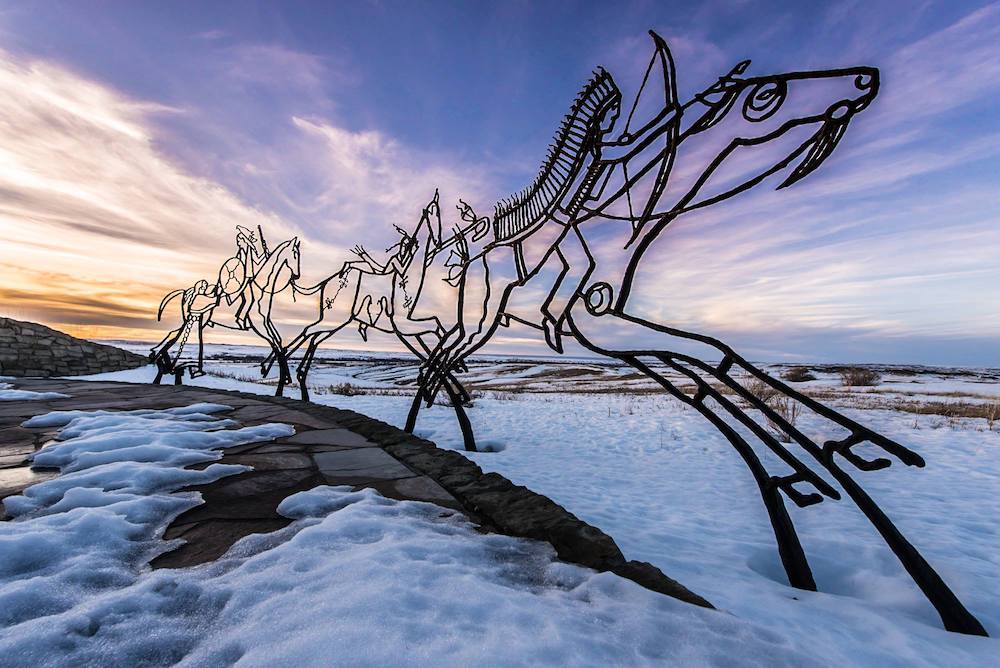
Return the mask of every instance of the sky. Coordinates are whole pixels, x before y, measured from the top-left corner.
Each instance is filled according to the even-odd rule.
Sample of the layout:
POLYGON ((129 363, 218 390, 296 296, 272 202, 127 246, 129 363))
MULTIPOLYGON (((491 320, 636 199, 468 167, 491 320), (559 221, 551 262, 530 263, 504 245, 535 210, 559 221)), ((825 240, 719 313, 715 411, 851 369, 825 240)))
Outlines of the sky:
MULTIPOLYGON (((460 197, 487 214, 495 201, 529 184, 572 97, 599 64, 613 74, 627 101, 634 94, 652 52, 647 29, 665 36, 676 63, 681 99, 688 99, 743 59, 753 59, 749 75, 869 64, 881 70, 881 91, 820 170, 785 191, 763 186, 729 202, 677 220, 644 259, 630 307, 651 320, 720 337, 752 359, 1000 366, 1000 2, 788 2, 316 2, 65 2, 0 3, 0 315, 38 321, 86 338, 156 340, 171 324, 155 322, 155 310, 165 292, 214 276, 234 250, 234 226, 262 227, 271 244, 298 235, 302 245, 303 282, 310 286, 337 270, 358 242, 377 254, 396 241, 392 223, 411 228, 437 187, 448 222, 460 197)), ((486 352, 547 352, 535 331, 512 326, 487 347, 486 352)), ((299 303, 283 309, 281 330, 291 333, 309 319, 299 303)), ((355 349, 366 344, 351 330, 330 343, 355 349)), ((434 298, 447 313, 448 288, 435 279, 434 298)), ((376 339, 373 347, 393 348, 389 339, 376 339)))

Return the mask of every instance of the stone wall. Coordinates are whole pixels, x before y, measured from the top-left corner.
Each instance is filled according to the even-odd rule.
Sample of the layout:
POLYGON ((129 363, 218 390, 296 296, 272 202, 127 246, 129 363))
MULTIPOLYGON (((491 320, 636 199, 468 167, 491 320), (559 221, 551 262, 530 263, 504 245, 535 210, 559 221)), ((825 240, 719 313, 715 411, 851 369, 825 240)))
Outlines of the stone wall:
POLYGON ((0 375, 13 376, 57 376, 101 373, 135 368, 147 364, 148 360, 142 356, 111 346, 76 338, 39 324, 0 317, 0 375))

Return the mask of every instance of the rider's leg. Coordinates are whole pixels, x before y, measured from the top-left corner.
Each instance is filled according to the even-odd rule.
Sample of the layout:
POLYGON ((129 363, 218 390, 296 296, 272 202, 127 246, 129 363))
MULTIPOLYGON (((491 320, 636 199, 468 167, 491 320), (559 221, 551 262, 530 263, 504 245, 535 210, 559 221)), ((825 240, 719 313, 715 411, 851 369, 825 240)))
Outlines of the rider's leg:
POLYGON ((541 309, 543 330, 548 344, 555 352, 562 353, 561 335, 570 303, 593 271, 594 261, 584 240, 576 227, 571 225, 556 247, 556 254, 563 267, 541 309))
POLYGON ((236 300, 238 304, 234 314, 234 323, 241 329, 248 329, 249 325, 247 321, 250 303, 245 294, 249 288, 245 288, 244 292, 241 292, 236 300))
POLYGON ((510 247, 500 246, 493 249, 478 262, 469 263, 461 296, 459 335, 449 334, 428 364, 433 381, 430 387, 432 396, 436 391, 443 376, 485 344, 500 325, 500 320, 511 292, 518 283, 518 272, 513 251, 510 247))

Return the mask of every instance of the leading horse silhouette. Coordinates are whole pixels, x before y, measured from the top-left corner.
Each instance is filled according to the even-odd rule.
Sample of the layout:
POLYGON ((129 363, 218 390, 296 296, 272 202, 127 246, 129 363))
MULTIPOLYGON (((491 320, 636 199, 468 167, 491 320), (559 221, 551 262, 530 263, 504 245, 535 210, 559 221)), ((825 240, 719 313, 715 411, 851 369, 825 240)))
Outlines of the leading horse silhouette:
POLYGON ((551 179, 544 166, 535 187, 495 207, 493 242, 468 262, 460 285, 463 297, 459 320, 431 354, 423 370, 424 395, 429 405, 442 379, 487 342, 500 327, 514 320, 541 330, 552 349, 562 352, 561 338, 568 335, 593 352, 623 361, 655 381, 674 397, 697 410, 725 436, 753 473, 774 531, 781 560, 792 586, 815 590, 816 584, 781 494, 802 508, 841 494, 726 395, 736 395, 770 419, 837 481, 877 530, 942 617, 948 630, 985 635, 982 625, 964 607, 939 576, 844 469, 835 456, 864 471, 886 468, 890 459, 864 459, 851 449, 862 444, 880 448, 908 465, 924 466, 922 458, 911 450, 792 389, 755 366, 717 339, 648 321, 628 307, 640 263, 666 226, 683 214, 722 202, 782 175, 778 188, 788 187, 812 173, 828 159, 844 135, 850 122, 870 105, 879 90, 878 70, 868 67, 786 73, 760 77, 744 76, 750 64, 746 60, 687 102, 678 101, 675 65, 665 42, 652 32, 655 49, 640 91, 622 130, 613 137, 621 97, 609 76, 595 114, 599 128, 582 138, 584 160, 559 160, 560 146, 554 148, 565 179, 551 179), (820 418, 842 435, 820 444, 810 439, 762 401, 749 387, 751 380, 762 382, 820 418), (551 262, 561 266, 535 316, 517 316, 508 309, 510 296, 519 288, 543 279, 542 268, 551 262), (753 446, 771 451, 787 468, 772 474, 753 446), (634 128, 636 114, 652 96, 656 98, 650 120, 634 128), (753 435, 750 441, 707 403, 709 399, 753 435), (696 389, 689 395, 667 377, 666 370, 680 374, 696 389), (795 486, 808 485, 815 491, 802 491, 795 486))
MULTIPOLYGON (((232 274, 228 269, 239 257, 228 260, 220 271, 220 279, 210 287, 206 281, 200 281, 192 288, 174 291, 165 296, 159 307, 157 319, 161 318, 169 302, 182 295, 180 314, 181 324, 165 336, 163 340, 151 349, 150 359, 156 363, 158 372, 154 382, 159 383, 164 373, 174 374, 176 384, 180 384, 184 369, 190 369, 192 377, 203 372, 203 328, 217 326, 240 331, 252 331, 267 342, 279 364, 280 371, 276 392, 277 397, 282 395, 284 387, 291 379, 287 358, 284 354, 281 335, 271 317, 274 296, 288 288, 300 276, 300 245, 297 237, 282 243, 262 258, 257 267, 241 280, 238 294, 228 295, 223 274, 232 274), (197 359, 191 362, 178 364, 180 355, 170 356, 171 347, 179 343, 181 351, 192 331, 196 331, 199 349, 197 359), (216 313, 222 306, 224 295, 228 306, 235 306, 234 325, 228 325, 215 319, 216 313)), ((241 263, 244 272, 249 267, 241 263)))

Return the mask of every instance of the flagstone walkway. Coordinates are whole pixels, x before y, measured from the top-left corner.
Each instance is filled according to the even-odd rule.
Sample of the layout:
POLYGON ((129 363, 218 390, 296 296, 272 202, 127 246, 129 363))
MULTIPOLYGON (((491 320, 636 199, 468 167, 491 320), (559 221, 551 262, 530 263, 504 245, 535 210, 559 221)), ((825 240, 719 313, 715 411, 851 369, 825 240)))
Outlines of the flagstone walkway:
POLYGON ((116 410, 161 409, 207 402, 232 406, 231 412, 221 414, 245 426, 276 422, 293 425, 295 435, 224 449, 221 463, 244 464, 253 470, 185 490, 201 492, 204 503, 179 515, 166 530, 164 539, 182 538, 183 545, 154 559, 153 568, 189 566, 215 560, 244 535, 276 531, 292 521, 276 513, 278 505, 288 496, 323 484, 373 488, 386 497, 435 503, 446 513, 462 512, 485 530, 549 542, 563 560, 626 577, 650 589, 708 608, 710 604, 649 564, 626 560, 613 539, 551 501, 494 473, 487 473, 457 452, 447 450, 381 422, 353 412, 290 399, 187 386, 26 378, 6 381, 19 390, 64 393, 69 397, 0 402, 0 499, 18 493, 31 485, 58 475, 57 471, 33 470, 27 457, 50 441, 58 430, 22 427, 28 418, 55 410, 116 410))

